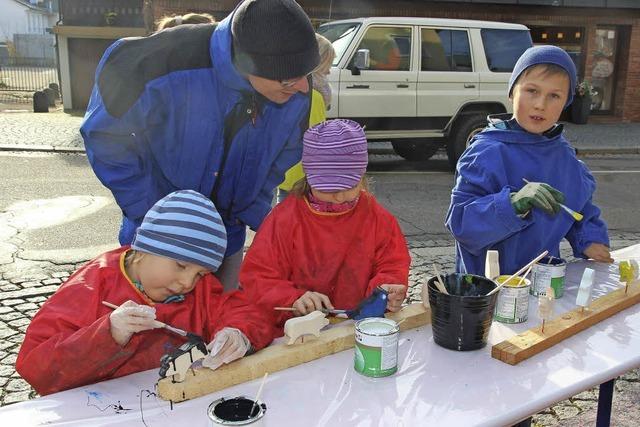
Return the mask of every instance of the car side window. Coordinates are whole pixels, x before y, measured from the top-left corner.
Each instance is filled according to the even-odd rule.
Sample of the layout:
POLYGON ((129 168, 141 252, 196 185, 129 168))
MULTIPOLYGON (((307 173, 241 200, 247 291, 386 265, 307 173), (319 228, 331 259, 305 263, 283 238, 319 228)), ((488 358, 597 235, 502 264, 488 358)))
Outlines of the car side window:
MULTIPOLYGON (((369 70, 382 71, 409 71, 410 67, 411 51, 411 27, 369 27, 366 32, 356 51, 362 49, 369 49, 370 65, 369 70)), ((353 66, 354 59, 352 58, 349 68, 353 66)))
POLYGON ((421 31, 421 71, 446 71, 469 72, 473 71, 472 66, 471 54, 468 35, 467 31, 463 30, 435 29, 423 28, 421 31))

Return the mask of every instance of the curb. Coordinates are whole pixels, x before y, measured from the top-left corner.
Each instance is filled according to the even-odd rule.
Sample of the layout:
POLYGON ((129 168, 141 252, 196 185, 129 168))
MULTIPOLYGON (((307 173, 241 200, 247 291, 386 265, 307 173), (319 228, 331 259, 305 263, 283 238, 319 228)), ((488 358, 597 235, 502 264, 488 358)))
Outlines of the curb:
MULTIPOLYGON (((46 145, 36 145, 0 144, 0 151, 14 151, 37 152, 75 153, 85 153, 85 149, 80 147, 61 147, 46 145)), ((640 146, 635 147, 593 147, 575 148, 576 154, 578 156, 617 154, 633 154, 631 155, 640 154, 640 146)), ((369 148, 369 154, 377 154, 382 155, 395 154, 394 149, 384 148, 369 148)))
POLYGON ((0 145, 0 151, 13 151, 36 152, 45 152, 68 153, 85 153, 85 149, 78 147, 59 147, 47 145, 18 145, 6 144, 4 145, 0 145))
POLYGON ((576 154, 578 156, 584 155, 601 154, 640 154, 640 146, 635 147, 593 147, 575 148, 576 154))

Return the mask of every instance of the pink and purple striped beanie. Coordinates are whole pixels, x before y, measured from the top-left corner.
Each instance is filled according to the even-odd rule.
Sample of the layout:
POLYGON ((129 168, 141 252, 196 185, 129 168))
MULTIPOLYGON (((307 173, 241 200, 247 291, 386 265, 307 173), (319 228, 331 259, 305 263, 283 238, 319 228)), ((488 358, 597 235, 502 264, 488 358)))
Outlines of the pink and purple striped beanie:
POLYGON ((334 119, 319 124, 308 129, 305 133, 303 139, 302 165, 309 184, 313 189, 321 191, 338 191, 353 188, 359 183, 365 172, 368 163, 367 142, 363 128, 357 123, 351 120, 343 119, 334 119))

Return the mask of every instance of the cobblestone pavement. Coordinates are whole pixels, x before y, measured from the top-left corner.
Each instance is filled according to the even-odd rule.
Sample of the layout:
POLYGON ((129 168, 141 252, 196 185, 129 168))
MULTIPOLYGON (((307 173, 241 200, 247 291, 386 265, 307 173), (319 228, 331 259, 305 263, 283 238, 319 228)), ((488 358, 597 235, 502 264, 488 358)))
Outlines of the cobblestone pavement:
MULTIPOLYGON (((48 262, 24 260, 17 258, 11 262, 0 266, 0 406, 37 397, 37 393, 14 371, 15 360, 26 329, 31 319, 46 299, 80 264, 73 265, 67 264, 59 265, 48 262)), ((425 235, 411 237, 409 242, 412 258, 408 302, 420 301, 420 290, 422 285, 430 275, 430 271, 434 263, 443 271, 452 271, 454 267, 453 243, 449 235, 425 235)), ((598 388, 581 393, 567 400, 561 402, 534 416, 534 423, 538 426, 563 426, 594 425, 594 416, 589 411, 594 412, 597 407, 598 388)), ((616 393, 614 401, 625 401, 625 395, 637 404, 637 397, 640 393, 640 373, 638 368, 620 377, 616 382, 616 393)), ((640 233, 620 235, 612 233, 611 238, 612 249, 620 248, 640 242, 640 233)), ((565 258, 571 259, 569 245, 562 244, 562 253, 565 258)), ((616 424, 630 426, 635 424, 616 424)), ((627 410, 624 406, 620 411, 627 410)))
POLYGON ((33 148, 47 148, 52 149, 57 148, 70 149, 68 148, 84 149, 84 145, 79 132, 79 128, 83 118, 80 116, 59 112, 33 114, 29 113, 0 113, 0 145, 33 148))

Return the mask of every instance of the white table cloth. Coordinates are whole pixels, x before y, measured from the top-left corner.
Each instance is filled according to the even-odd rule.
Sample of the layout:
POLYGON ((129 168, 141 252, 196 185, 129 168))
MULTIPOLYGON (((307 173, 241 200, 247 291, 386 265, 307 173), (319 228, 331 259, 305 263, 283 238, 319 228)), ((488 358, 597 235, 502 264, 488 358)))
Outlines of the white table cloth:
MULTIPOLYGON (((634 306, 515 366, 490 358, 491 346, 515 334, 540 324, 537 315, 537 299, 530 297, 529 322, 517 325, 502 324, 494 321, 487 346, 481 350, 460 352, 444 349, 433 342, 430 325, 402 333, 399 346, 399 372, 394 376, 376 379, 361 376, 353 370, 353 349, 269 375, 261 397, 268 407, 263 421, 265 426, 415 426, 419 425, 460 426, 496 426, 513 424, 559 401, 618 376, 640 365, 640 305, 634 306)), ((220 397, 244 395, 252 398, 258 390, 260 379, 245 383, 193 400, 172 405, 152 395, 157 377, 156 369, 0 408, 0 426, 54 425, 77 426, 208 426, 206 411, 209 404, 220 397)), ((556 303, 556 314, 575 308, 575 299, 582 272, 586 266, 597 270, 593 294, 595 298, 622 286, 618 281, 617 266, 582 261, 568 264, 564 297, 556 303)), ((640 244, 614 252, 615 260, 632 259, 640 260, 640 244)))

